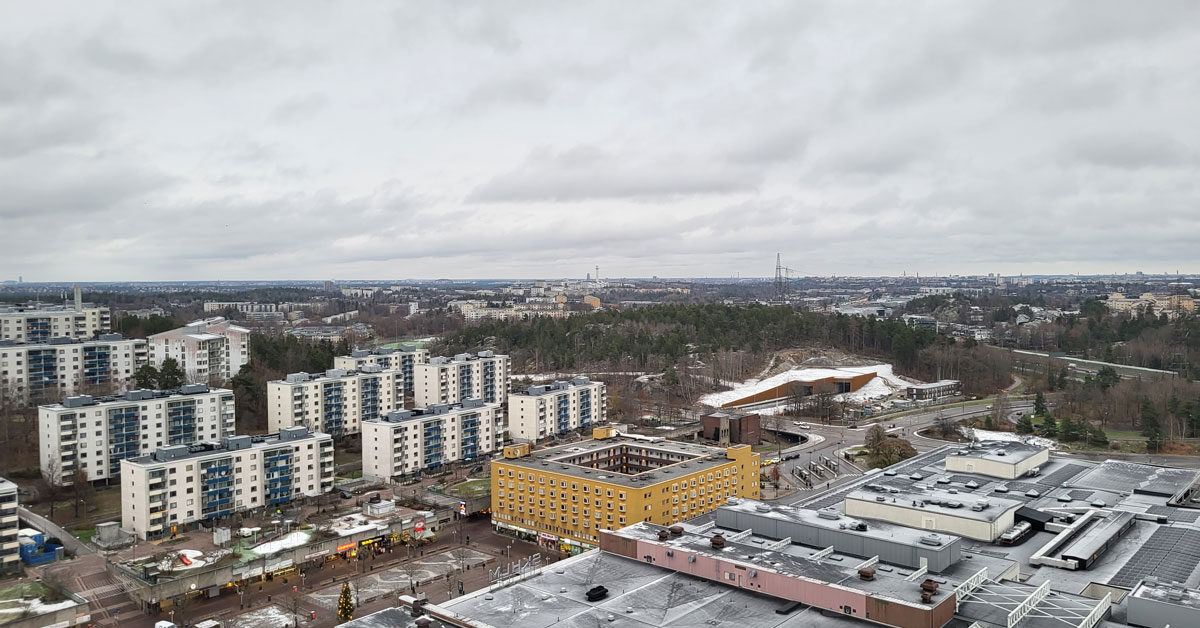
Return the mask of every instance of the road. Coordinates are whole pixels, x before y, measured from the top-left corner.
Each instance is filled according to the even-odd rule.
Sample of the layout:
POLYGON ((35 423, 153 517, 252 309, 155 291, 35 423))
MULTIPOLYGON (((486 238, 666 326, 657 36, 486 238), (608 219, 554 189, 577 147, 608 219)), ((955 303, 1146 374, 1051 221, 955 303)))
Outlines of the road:
POLYGON ((18 507, 19 518, 24 520, 33 527, 42 531, 49 537, 58 537, 66 550, 80 556, 94 554, 95 550, 79 540, 67 531, 49 520, 23 507, 18 507))

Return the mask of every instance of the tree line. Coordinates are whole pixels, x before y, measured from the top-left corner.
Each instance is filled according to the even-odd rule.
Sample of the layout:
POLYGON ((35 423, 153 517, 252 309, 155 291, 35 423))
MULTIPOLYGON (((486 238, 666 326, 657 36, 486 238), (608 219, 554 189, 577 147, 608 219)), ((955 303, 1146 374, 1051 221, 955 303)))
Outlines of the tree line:
POLYGON ((671 366, 680 372, 682 363, 711 365, 714 380, 724 378, 730 364, 743 364, 746 352, 758 361, 777 350, 807 345, 831 347, 890 362, 900 371, 920 379, 954 378, 962 380, 968 392, 991 392, 1008 384, 1010 368, 1004 357, 993 356, 928 329, 913 329, 901 320, 808 312, 787 307, 761 305, 731 306, 716 304, 668 305, 622 310, 609 310, 560 318, 538 317, 520 321, 491 321, 465 328, 440 340, 431 350, 448 354, 489 348, 511 355, 515 372, 578 371, 662 371, 671 366))

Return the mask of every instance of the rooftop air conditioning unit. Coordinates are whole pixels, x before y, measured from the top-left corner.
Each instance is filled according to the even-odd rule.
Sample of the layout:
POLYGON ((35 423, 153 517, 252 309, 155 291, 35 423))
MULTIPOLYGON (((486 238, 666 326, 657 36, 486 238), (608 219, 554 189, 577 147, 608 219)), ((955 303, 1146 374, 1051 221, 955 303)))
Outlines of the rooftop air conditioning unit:
POLYGON ((941 538, 935 534, 928 534, 920 537, 918 541, 922 544, 933 546, 939 546, 943 545, 941 538))

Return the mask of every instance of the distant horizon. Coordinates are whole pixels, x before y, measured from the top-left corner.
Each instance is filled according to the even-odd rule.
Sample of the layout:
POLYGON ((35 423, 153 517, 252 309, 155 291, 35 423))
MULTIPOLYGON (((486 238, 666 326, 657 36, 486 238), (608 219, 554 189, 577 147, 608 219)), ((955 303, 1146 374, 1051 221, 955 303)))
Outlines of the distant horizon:
MULTIPOLYGON (((578 281, 595 281, 594 278, 564 276, 549 277, 395 278, 378 278, 358 279, 350 278, 328 279, 292 278, 254 279, 174 279, 152 280, 59 280, 37 281, 0 280, 3 287, 24 286, 66 286, 78 283, 82 286, 90 285, 145 284, 227 284, 231 285, 250 284, 302 283, 321 284, 325 282, 356 284, 451 283, 508 283, 578 281)), ((1068 278, 1086 279, 1101 278, 1126 279, 1168 279, 1177 278, 1200 279, 1200 273, 1150 273, 1135 271, 1120 273, 1065 274, 1061 273, 1029 273, 981 275, 956 274, 950 275, 855 275, 851 274, 790 276, 789 281, 829 279, 951 280, 970 280, 1004 278, 1028 278, 1035 279, 1068 278)), ((740 277, 718 276, 630 276, 626 277, 601 277, 600 282, 633 281, 651 282, 656 281, 674 282, 685 281, 726 282, 774 282, 774 276, 740 277)))

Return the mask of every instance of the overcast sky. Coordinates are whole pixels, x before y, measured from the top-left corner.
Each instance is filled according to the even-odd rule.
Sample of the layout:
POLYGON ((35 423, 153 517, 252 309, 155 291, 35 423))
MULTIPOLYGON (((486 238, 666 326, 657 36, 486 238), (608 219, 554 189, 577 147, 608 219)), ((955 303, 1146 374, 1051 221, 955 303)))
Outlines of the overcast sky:
POLYGON ((773 275, 776 251, 800 274, 1200 272, 1200 2, 894 2, 355 2, 88 2, 7 2, 0 6, 0 279, 71 280, 580 277, 599 264, 602 277, 773 275))

